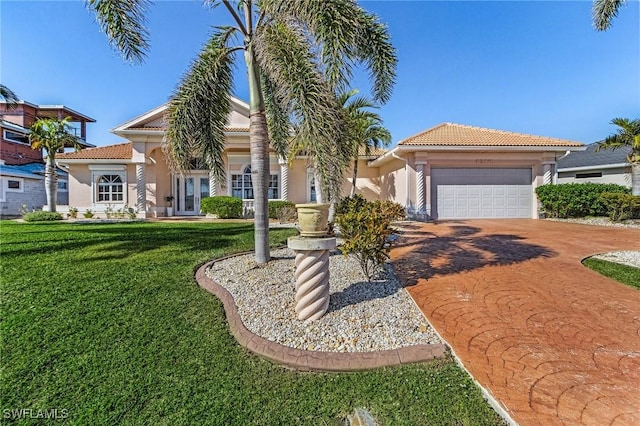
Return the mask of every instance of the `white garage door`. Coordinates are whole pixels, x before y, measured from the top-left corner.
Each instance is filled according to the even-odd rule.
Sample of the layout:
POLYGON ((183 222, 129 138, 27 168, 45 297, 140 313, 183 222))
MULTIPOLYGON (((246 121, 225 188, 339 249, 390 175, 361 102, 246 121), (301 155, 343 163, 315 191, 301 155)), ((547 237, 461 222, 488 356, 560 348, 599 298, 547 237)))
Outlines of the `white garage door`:
POLYGON ((532 168, 431 168, 431 179, 432 215, 434 219, 506 218, 532 218, 532 168))

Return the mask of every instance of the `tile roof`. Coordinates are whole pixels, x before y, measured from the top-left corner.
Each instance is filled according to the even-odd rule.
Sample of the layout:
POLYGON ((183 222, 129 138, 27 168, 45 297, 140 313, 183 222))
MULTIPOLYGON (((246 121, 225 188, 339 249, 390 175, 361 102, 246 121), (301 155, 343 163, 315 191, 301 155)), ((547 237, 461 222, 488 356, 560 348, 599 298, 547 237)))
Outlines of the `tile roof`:
POLYGON ((580 143, 568 140, 490 129, 452 123, 443 123, 425 131, 405 139, 398 145, 437 146, 533 146, 565 146, 569 147, 584 146, 580 143))
POLYGON ((358 155, 361 156, 380 156, 386 153, 387 151, 386 149, 380 148, 370 148, 368 155, 365 151, 365 147, 361 146, 358 149, 358 155))
POLYGON ((596 153, 598 143, 588 144, 585 151, 577 152, 573 152, 557 160, 557 168, 561 169, 578 167, 599 166, 614 164, 623 164, 627 163, 627 157, 630 155, 631 147, 624 147, 614 150, 603 149, 596 153))
POLYGON ((71 159, 119 159, 128 160, 132 158, 132 143, 123 143, 125 144, 120 144, 84 149, 75 152, 71 152, 57 155, 56 158, 60 160, 71 159))

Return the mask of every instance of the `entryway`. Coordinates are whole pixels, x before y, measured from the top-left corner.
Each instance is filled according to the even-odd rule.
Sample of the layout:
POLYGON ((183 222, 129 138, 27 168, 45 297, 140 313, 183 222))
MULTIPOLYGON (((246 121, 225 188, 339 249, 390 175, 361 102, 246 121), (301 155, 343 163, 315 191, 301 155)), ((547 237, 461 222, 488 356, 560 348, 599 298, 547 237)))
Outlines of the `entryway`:
POLYGON ((175 189, 174 193, 176 194, 174 203, 175 209, 175 214, 179 216, 192 216, 201 214, 201 202, 202 198, 209 197, 209 177, 207 172, 195 171, 184 176, 176 176, 174 181, 175 189))

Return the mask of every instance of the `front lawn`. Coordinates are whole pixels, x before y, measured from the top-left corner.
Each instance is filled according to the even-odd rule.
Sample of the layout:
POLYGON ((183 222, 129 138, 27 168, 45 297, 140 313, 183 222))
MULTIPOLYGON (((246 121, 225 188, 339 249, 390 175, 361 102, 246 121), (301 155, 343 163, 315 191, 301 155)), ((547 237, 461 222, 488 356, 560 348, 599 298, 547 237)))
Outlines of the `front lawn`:
MULTIPOLYGON (((339 424, 356 407, 366 407, 382 424, 431 425, 490 425, 503 423, 482 397, 470 378, 451 359, 366 372, 337 374, 297 373, 255 356, 238 345, 229 332, 221 302, 197 286, 193 276, 196 266, 213 258, 253 247, 253 229, 251 224, 191 223, 40 224, 3 221, 0 225, 1 320, 0 325, 0 406, 4 421, 38 415, 38 410, 58 410, 58 416, 65 417, 67 424, 86 425, 140 424, 167 425, 312 425, 339 424), (13 410, 32 409, 14 417, 13 410)), ((282 245, 292 230, 271 230, 272 244, 282 245)), ((27 425, 39 420, 26 420, 27 425)))
POLYGON ((640 289, 640 268, 602 260, 593 258, 588 258, 583 261, 584 265, 597 272, 605 276, 632 287, 640 289))

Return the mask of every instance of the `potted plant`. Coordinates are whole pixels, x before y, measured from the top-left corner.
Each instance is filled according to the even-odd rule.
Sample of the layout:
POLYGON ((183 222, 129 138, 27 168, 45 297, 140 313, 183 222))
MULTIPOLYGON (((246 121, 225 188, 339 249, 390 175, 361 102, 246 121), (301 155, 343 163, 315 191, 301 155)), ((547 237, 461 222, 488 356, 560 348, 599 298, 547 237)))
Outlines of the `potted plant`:
POLYGON ((165 197, 165 200, 168 204, 167 208, 166 206, 167 217, 172 217, 173 215, 173 210, 172 201, 174 200, 174 196, 173 195, 169 195, 165 197))
POLYGON ((296 208, 298 215, 298 221, 300 229, 300 235, 304 237, 322 237, 327 235, 329 229, 328 228, 329 203, 307 203, 305 204, 296 204, 296 208))

